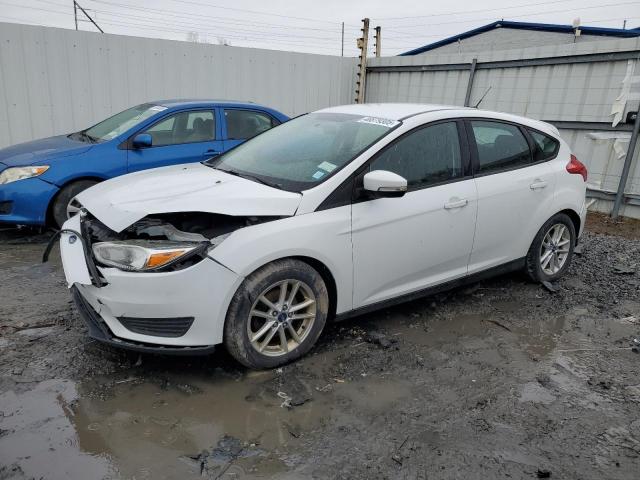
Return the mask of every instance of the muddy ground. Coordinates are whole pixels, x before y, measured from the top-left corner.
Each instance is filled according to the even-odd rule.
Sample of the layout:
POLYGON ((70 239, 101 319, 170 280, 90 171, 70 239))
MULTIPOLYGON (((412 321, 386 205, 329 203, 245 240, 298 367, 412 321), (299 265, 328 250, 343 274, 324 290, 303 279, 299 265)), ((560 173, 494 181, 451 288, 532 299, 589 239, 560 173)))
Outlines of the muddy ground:
POLYGON ((0 479, 329 478, 492 479, 496 478, 637 479, 640 471, 640 355, 633 339, 640 341, 640 224, 616 224, 592 215, 582 249, 555 293, 527 281, 520 275, 510 275, 329 326, 312 354, 298 362, 275 371, 251 372, 237 366, 222 350, 208 357, 162 357, 124 353, 90 342, 66 291, 57 252, 48 265, 38 263, 48 234, 22 230, 0 230, 0 479))

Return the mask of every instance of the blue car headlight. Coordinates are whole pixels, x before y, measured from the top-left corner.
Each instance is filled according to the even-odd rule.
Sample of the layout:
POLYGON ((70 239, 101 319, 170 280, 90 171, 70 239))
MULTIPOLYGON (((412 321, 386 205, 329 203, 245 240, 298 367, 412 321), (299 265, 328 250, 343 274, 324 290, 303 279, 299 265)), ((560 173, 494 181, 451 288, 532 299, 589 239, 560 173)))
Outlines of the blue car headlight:
POLYGON ((39 166, 11 167, 6 169, 0 173, 0 185, 14 182, 20 180, 39 176, 48 170, 50 166, 44 165, 39 166))

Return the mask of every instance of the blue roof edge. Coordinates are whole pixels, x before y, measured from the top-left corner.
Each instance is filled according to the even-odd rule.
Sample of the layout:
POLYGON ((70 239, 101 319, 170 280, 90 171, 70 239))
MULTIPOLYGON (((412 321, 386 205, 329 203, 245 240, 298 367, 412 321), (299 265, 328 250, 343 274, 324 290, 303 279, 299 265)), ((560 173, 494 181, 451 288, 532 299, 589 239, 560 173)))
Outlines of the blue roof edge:
MULTIPOLYGON (((573 33, 574 27, 570 25, 564 25, 507 21, 499 20, 477 28, 447 38, 400 54, 397 56, 410 56, 426 52, 442 46, 446 45, 498 28, 505 28, 527 30, 566 33, 573 33)), ((581 32, 586 34, 616 37, 621 38, 632 38, 640 36, 640 28, 626 29, 598 27, 580 26, 581 32)))

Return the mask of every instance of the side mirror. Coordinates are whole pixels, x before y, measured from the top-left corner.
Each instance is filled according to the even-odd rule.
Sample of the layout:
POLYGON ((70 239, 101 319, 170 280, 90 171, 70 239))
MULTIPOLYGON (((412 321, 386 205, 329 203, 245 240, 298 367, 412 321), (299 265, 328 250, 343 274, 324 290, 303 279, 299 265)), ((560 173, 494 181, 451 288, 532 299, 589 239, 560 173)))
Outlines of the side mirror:
POLYGON ((151 147, 153 142, 150 134, 146 133, 142 133, 135 136, 132 143, 133 148, 139 149, 151 147))
POLYGON ((368 173, 364 176, 363 181, 364 190, 368 192, 370 196, 374 198, 387 197, 401 197, 407 192, 407 180, 401 176, 392 172, 384 170, 376 170, 368 173))

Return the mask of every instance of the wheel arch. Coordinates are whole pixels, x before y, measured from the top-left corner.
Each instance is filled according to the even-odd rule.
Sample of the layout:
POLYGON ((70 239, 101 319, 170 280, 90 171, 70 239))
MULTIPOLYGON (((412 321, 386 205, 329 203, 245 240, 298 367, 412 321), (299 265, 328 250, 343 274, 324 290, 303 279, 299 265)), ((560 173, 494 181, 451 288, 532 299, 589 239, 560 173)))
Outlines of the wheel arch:
MULTIPOLYGON (((319 259, 306 255, 288 255, 270 259, 267 261, 256 266, 245 278, 252 273, 274 262, 289 259, 297 260, 305 263, 310 266, 319 273, 325 284, 329 295, 329 310, 327 319, 330 320, 335 317, 337 305, 337 284, 334 275, 326 264, 319 259)), ((230 301, 227 307, 227 312, 230 306, 230 301)))
POLYGON ((319 260, 315 258, 307 256, 293 256, 288 258, 290 258, 298 260, 308 264, 320 274, 327 288, 329 296, 329 310, 327 318, 329 320, 333 319, 336 313, 337 299, 337 285, 334 276, 329 267, 319 260))
POLYGON ((98 183, 103 181, 106 179, 104 178, 93 175, 86 175, 88 176, 83 176, 71 178, 61 185, 58 186, 58 190, 52 197, 47 205, 45 221, 46 225, 54 225, 53 216, 53 206, 58 197, 61 193, 64 188, 74 183, 81 181, 88 181, 86 180, 94 181, 98 183))
POLYGON ((580 231, 581 225, 581 220, 580 216, 575 210, 571 209, 565 209, 558 212, 556 213, 558 214, 563 213, 561 214, 566 214, 571 220, 575 228, 576 237, 577 235, 578 237, 580 231))

